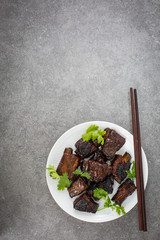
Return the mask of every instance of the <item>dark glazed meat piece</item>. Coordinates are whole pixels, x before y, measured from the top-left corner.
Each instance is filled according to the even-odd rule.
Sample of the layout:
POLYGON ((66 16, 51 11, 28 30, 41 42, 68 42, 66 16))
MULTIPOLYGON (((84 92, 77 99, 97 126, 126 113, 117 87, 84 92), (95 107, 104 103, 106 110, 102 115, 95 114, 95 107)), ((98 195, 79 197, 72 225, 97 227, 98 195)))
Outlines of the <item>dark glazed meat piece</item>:
POLYGON ((93 197, 94 191, 94 189, 98 188, 97 187, 97 183, 94 182, 90 182, 89 186, 87 190, 88 191, 86 191, 89 196, 94 198, 96 200, 100 200, 97 198, 93 197))
POLYGON ((97 148, 101 146, 100 142, 99 144, 97 140, 97 139, 93 141, 93 143, 97 148))
POLYGON ((71 198, 76 196, 83 192, 84 191, 88 188, 88 186, 85 182, 81 177, 78 177, 78 179, 74 181, 68 189, 69 194, 71 198))
MULTIPOLYGON (((88 195, 92 197, 93 197, 94 191, 94 189, 99 188, 101 188, 108 192, 110 195, 113 191, 113 188, 114 180, 112 175, 108 176, 101 182, 97 183, 91 183, 88 189, 87 190, 88 195)), ((97 200, 97 198, 94 199, 97 200)))
POLYGON ((96 213, 97 210, 99 206, 99 204, 95 202, 94 201, 92 198, 85 193, 80 196, 81 197, 76 198, 73 204, 75 209, 81 211, 87 212, 96 213))
POLYGON ((126 152, 123 156, 119 155, 116 155, 113 161, 112 166, 112 173, 115 180, 119 183, 121 183, 127 176, 126 170, 129 170, 131 164, 130 161, 131 157, 129 153, 126 152))
POLYGON ((81 157, 83 158, 88 157, 92 154, 94 153, 97 148, 92 141, 87 141, 89 142, 83 141, 82 137, 81 139, 78 140, 75 145, 77 149, 76 150, 75 152, 81 157))
POLYGON ((72 151, 74 151, 70 148, 65 148, 64 153, 60 162, 57 168, 57 170, 56 170, 59 175, 63 175, 63 173, 67 173, 69 177, 70 180, 74 180, 76 177, 73 173, 74 170, 78 167, 80 159, 78 155, 72 154, 72 151))
POLYGON ((83 171, 88 172, 90 174, 91 178, 90 177, 89 181, 99 182, 104 180, 106 176, 111 174, 112 168, 112 167, 105 163, 101 163, 96 161, 92 159, 91 159, 87 161, 84 160, 83 163, 83 171))
POLYGON ((117 193, 113 196, 112 201, 115 201, 120 207, 122 203, 129 195, 130 195, 135 191, 136 187, 133 181, 129 179, 127 179, 118 189, 117 193))
POLYGON ((114 182, 113 175, 109 175, 111 176, 107 176, 103 181, 98 183, 97 186, 99 188, 101 188, 108 192, 110 195, 113 191, 113 186, 114 182))
POLYGON ((93 159, 97 161, 102 163, 106 163, 105 159, 106 161, 106 159, 102 152, 99 150, 97 150, 94 155, 93 159))
POLYGON ((104 144, 102 148, 102 151, 104 155, 105 155, 108 160, 112 160, 113 159, 116 152, 123 146, 125 142, 125 138, 124 138, 121 136, 114 130, 108 128, 104 130, 106 131, 106 132, 104 136, 103 135, 104 140, 104 144))

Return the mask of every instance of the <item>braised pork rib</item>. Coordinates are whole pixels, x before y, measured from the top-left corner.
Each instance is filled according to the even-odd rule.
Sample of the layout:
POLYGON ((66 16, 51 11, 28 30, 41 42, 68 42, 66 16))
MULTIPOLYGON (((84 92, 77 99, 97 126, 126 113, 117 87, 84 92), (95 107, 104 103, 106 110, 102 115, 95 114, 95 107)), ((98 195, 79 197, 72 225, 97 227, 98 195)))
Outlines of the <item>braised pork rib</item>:
POLYGON ((83 211, 87 212, 96 213, 97 210, 99 206, 99 204, 95 202, 92 198, 85 193, 80 196, 81 197, 76 198, 73 204, 73 205, 76 210, 83 211))
POLYGON ((74 170, 78 167, 80 159, 80 157, 72 153, 74 151, 70 148, 65 148, 64 153, 59 164, 57 168, 57 170, 56 170, 59 175, 63 175, 63 173, 67 173, 69 177, 70 180, 74 180, 76 177, 73 173, 74 170))
POLYGON ((79 177, 78 177, 71 185, 68 189, 69 194, 71 198, 74 197, 78 195, 84 191, 88 189, 88 186, 83 178, 79 177))
POLYGON ((80 156, 81 158, 85 158, 88 157, 94 153, 97 149, 97 148, 93 142, 91 141, 86 142, 85 140, 84 142, 82 138, 78 140, 75 145, 76 147, 76 151, 75 149, 76 154, 80 156))
POLYGON ((112 160, 114 157, 116 152, 123 146, 125 142, 125 138, 124 138, 120 135, 114 130, 112 129, 107 128, 103 131, 106 131, 105 135, 103 136, 104 140, 104 145, 102 147, 102 151, 104 155, 105 155, 108 160, 112 160))
POLYGON ((91 176, 89 180, 91 181, 98 182, 103 181, 107 175, 110 175, 112 170, 112 167, 105 163, 98 162, 92 159, 91 159, 87 161, 84 160, 83 163, 83 171, 88 172, 90 175, 91 176))
POLYGON ((119 183, 121 183, 127 176, 126 170, 129 170, 131 164, 130 160, 131 158, 130 154, 126 152, 123 156, 119 155, 118 156, 117 154, 112 162, 112 173, 115 180, 119 183))
POLYGON ((116 202, 117 204, 121 206, 122 202, 130 195, 135 191, 136 187, 134 183, 131 179, 127 179, 118 189, 117 193, 113 196, 112 200, 116 202))

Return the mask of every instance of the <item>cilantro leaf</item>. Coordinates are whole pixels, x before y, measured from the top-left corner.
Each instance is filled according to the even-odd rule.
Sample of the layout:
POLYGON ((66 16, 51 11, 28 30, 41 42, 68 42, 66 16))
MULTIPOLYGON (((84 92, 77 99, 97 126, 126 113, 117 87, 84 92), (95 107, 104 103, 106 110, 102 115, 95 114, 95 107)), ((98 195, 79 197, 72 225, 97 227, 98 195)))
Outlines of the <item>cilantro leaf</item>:
POLYGON ((104 207, 107 208, 108 208, 112 206, 111 201, 109 195, 108 198, 107 197, 105 204, 104 202, 104 207))
POLYGON ((126 213, 127 212, 123 209, 125 208, 121 206, 122 215, 125 215, 126 213))
POLYGON ((101 136, 99 136, 98 141, 99 144, 100 142, 102 146, 104 143, 104 138, 101 136))
POLYGON ((77 168, 73 173, 77 175, 80 175, 82 177, 87 177, 85 178, 90 179, 91 176, 90 176, 88 172, 83 172, 79 169, 77 168))
POLYGON ((83 141, 88 141, 92 139, 92 133, 90 132, 91 133, 86 133, 82 135, 83 141))
POLYGON ((96 188, 94 191, 94 192, 93 196, 99 198, 101 198, 105 200, 104 205, 104 207, 100 209, 98 209, 98 211, 102 210, 106 208, 111 208, 112 210, 116 210, 116 211, 119 215, 123 214, 122 215, 126 214, 126 213, 123 206, 120 206, 115 203, 115 201, 113 204, 109 196, 108 195, 108 194, 104 189, 100 188, 96 188))
POLYGON ((121 206, 122 215, 125 215, 126 214, 125 210, 123 206, 121 206))
POLYGON ((126 213, 123 206, 118 206, 117 204, 116 208, 116 212, 120 215, 122 214, 123 215, 127 214, 126 213))
POLYGON ((102 136, 107 132, 105 131, 100 129, 96 132, 101 136, 102 136))
POLYGON ((120 211, 119 207, 116 207, 116 213, 117 211, 118 215, 121 215, 121 211, 120 211))
POLYGON ((77 168, 73 173, 77 175, 81 175, 81 173, 82 173, 80 169, 77 168))
POLYGON ((61 176, 60 175, 60 179, 57 186, 58 190, 64 190, 64 189, 69 187, 71 182, 70 181, 68 177, 68 175, 69 174, 65 173, 61 176))
POLYGON ((135 165, 135 161, 133 161, 132 164, 132 174, 135 178, 136 176, 136 172, 135 165))
POLYGON ((68 177, 68 175, 69 174, 65 173, 61 176, 57 173, 53 165, 49 165, 49 166, 50 167, 46 168, 49 172, 51 177, 54 179, 59 179, 57 187, 58 190, 64 190, 64 189, 69 187, 70 185, 70 181, 68 177))
POLYGON ((50 167, 46 168, 49 172, 51 177, 54 179, 60 179, 60 177, 58 173, 56 171, 53 165, 49 165, 49 166, 50 167))
POLYGON ((90 179, 91 176, 90 176, 88 172, 83 172, 81 175, 81 177, 86 177, 84 178, 90 179))
POLYGON ((99 127, 95 125, 91 125, 86 131, 86 133, 87 133, 98 130, 99 127))
POLYGON ((97 138, 98 142, 99 143, 102 145, 104 144, 104 140, 103 136, 106 132, 103 130, 99 129, 99 127, 95 125, 91 125, 82 136, 83 141, 91 141, 89 140, 95 141, 97 138))
POLYGON ((106 196, 107 198, 108 194, 104 189, 100 188, 96 188, 95 190, 94 188, 94 197, 101 198, 103 198, 106 202, 106 196))
POLYGON ((131 170, 126 171, 127 175, 129 179, 134 180, 134 179, 136 176, 135 162, 135 161, 132 162, 132 166, 131 170))
POLYGON ((93 132, 92 135, 92 141, 95 141, 99 136, 99 134, 95 132, 93 132))

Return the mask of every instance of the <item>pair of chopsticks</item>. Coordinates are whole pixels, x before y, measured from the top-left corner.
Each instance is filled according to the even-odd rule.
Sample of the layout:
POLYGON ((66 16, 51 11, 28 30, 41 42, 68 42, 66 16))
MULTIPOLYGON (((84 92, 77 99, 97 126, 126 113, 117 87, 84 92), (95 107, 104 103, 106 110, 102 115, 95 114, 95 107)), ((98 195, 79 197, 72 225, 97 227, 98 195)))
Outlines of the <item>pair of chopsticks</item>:
POLYGON ((133 136, 134 142, 134 153, 135 157, 136 175, 137 192, 138 204, 139 224, 139 230, 142 231, 147 231, 146 215, 145 202, 144 188, 143 175, 142 161, 141 146, 140 128, 139 119, 139 114, 138 107, 137 92, 135 88, 134 90, 134 94, 132 88, 130 88, 131 105, 132 119, 133 136))

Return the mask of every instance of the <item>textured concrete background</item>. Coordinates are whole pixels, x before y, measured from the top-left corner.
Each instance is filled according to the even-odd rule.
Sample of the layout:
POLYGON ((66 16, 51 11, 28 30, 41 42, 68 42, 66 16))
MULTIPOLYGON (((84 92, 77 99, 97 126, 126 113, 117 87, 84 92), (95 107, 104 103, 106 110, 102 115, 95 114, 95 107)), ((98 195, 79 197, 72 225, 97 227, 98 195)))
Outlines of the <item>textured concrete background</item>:
POLYGON ((78 240, 86 239, 91 240, 122 239, 126 240, 131 239, 158 240, 160 233, 160 192, 159 188, 160 178, 160 140, 159 136, 160 128, 160 0, 101 0, 97 1, 87 0, 54 0, 25 0, 0 0, 0 71, 1 129, 0 134, 1 138, 0 208, 0 240, 45 240, 69 240, 73 239, 78 240), (74 219, 61 210, 52 198, 47 187, 44 170, 49 152, 56 140, 67 130, 75 125, 86 121, 97 120, 106 120, 120 125, 131 132, 131 120, 129 90, 130 86, 138 88, 141 127, 142 143, 148 159, 149 169, 149 179, 146 194, 146 200, 148 229, 148 233, 138 232, 138 221, 137 206, 124 217, 108 223, 93 224, 74 219))

